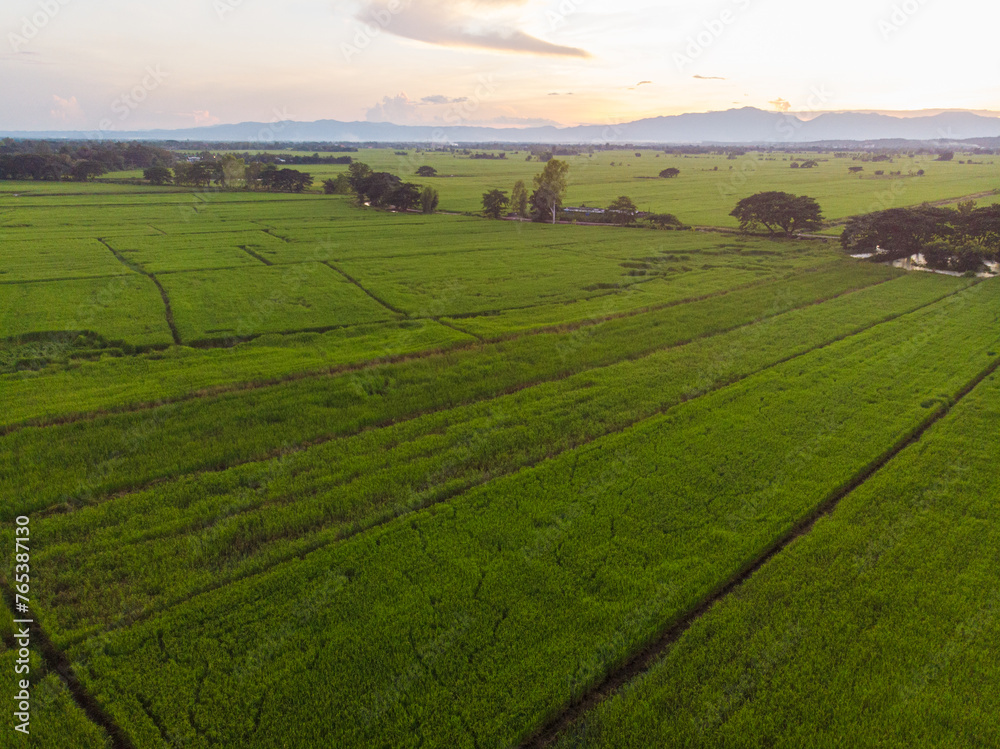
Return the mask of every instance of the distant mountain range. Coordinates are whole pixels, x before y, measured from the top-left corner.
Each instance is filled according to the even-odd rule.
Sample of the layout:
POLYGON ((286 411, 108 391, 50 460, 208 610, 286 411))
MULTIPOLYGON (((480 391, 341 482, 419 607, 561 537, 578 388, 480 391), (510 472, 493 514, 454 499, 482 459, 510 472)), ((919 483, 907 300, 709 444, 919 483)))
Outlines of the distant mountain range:
POLYGON ((750 107, 726 111, 658 117, 614 125, 590 125, 567 127, 502 128, 458 125, 422 126, 328 120, 312 122, 247 123, 206 126, 175 130, 111 131, 100 134, 84 131, 0 132, 0 136, 20 138, 141 140, 377 143, 437 143, 443 145, 463 143, 569 144, 640 143, 673 144, 798 144, 826 142, 888 141, 947 142, 1000 137, 1000 118, 954 110, 926 116, 898 117, 875 113, 830 112, 806 120, 793 114, 773 113, 750 107))

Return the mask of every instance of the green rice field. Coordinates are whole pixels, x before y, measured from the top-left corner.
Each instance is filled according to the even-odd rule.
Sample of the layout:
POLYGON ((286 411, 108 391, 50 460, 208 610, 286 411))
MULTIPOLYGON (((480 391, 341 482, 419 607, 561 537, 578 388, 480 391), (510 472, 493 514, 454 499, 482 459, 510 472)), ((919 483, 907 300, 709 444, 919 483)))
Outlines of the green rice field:
MULTIPOLYGON (((998 560, 1000 489, 1000 280, 903 271, 846 257, 835 239, 782 239, 737 235, 731 207, 752 192, 776 189, 814 196, 831 222, 879 208, 976 197, 996 203, 997 167, 902 156, 849 176, 851 160, 820 154, 815 169, 790 169, 791 154, 755 153, 740 157, 602 151, 570 157, 569 205, 605 205, 622 193, 698 228, 678 231, 487 220, 476 215, 484 191, 534 177, 541 165, 512 150, 506 160, 473 160, 448 153, 362 149, 354 158, 401 175, 430 164, 442 201, 437 215, 390 213, 357 206, 349 196, 271 194, 118 184, 114 175, 89 183, 0 182, 0 695, 17 694, 16 664, 27 663, 32 696, 32 734, 0 733, 2 749, 620 748, 675 747, 995 747, 1000 733, 998 560), (30 582, 18 577, 15 543, 30 526, 30 582), (682 169, 677 179, 654 179, 668 165, 682 169), (15 635, 32 619, 26 652, 15 635)), ((346 167, 301 167, 319 181, 346 167)))

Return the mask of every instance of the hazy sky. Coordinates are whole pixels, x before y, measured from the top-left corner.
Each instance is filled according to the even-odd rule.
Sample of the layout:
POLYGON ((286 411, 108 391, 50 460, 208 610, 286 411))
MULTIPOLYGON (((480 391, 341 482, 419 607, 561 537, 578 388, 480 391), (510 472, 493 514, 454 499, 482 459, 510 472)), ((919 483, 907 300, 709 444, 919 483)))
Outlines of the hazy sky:
POLYGON ((668 0, 658 3, 628 0, 3 0, 0 16, 0 129, 127 130, 224 122, 331 119, 466 124, 610 123, 657 115, 751 106, 794 110, 963 108, 1000 110, 999 3, 974 0, 846 0, 823 2, 804 0, 668 0))

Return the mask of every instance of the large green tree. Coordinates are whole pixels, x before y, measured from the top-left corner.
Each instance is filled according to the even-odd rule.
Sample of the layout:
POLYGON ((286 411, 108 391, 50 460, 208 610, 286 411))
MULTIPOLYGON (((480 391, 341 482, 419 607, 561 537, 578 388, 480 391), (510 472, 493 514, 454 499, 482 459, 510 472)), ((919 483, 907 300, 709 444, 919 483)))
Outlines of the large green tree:
POLYGON ((534 178, 535 191, 531 197, 531 203, 534 209, 537 220, 545 220, 551 218, 552 224, 556 222, 558 210, 562 204, 567 187, 567 179, 569 168, 568 162, 553 158, 547 162, 544 171, 534 178))
POLYGON ((765 229, 773 235, 782 232, 787 235, 819 228, 822 222, 821 208, 814 199, 806 196, 797 196, 783 192, 772 191, 759 193, 741 200, 730 214, 739 220, 741 230, 745 232, 758 231, 765 229))
POLYGON ((173 174, 169 168, 162 166, 152 166, 145 169, 143 175, 146 180, 153 185, 162 185, 169 184, 173 179, 173 174))
POLYGON ((957 212, 939 208, 923 207, 919 208, 895 208, 853 218, 847 224, 840 238, 843 248, 855 254, 874 254, 879 260, 893 260, 906 258, 923 251, 925 247, 936 241, 950 239, 954 232, 950 214, 957 216, 957 212))
POLYGON ((483 212, 486 217, 494 219, 500 219, 509 204, 509 200, 506 192, 498 189, 495 189, 483 194, 482 198, 483 212))

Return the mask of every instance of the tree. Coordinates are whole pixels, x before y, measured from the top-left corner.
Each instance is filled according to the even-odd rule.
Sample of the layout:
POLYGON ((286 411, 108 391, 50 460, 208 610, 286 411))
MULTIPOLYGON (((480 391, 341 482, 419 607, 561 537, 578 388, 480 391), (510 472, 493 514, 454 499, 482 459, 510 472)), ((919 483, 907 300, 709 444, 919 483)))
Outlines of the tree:
POLYGON ((245 181, 247 169, 244 161, 233 154, 226 154, 220 158, 216 165, 216 171, 219 180, 223 188, 236 186, 240 182, 245 181))
POLYGON ((288 168, 267 170, 262 173, 261 182, 265 190, 276 192, 284 192, 301 193, 314 182, 311 175, 288 168))
POLYGON ((434 167, 430 166, 420 166, 416 172, 417 176, 424 178, 432 177, 436 176, 438 172, 434 167))
POLYGON ((385 172, 375 172, 360 181, 360 185, 354 188, 361 203, 366 202, 375 207, 381 207, 391 204, 391 197, 397 188, 402 185, 402 181, 398 176, 385 172))
POLYGON ((365 196, 363 189, 367 180, 373 175, 373 171, 367 164, 360 162, 353 162, 348 169, 348 179, 351 189, 357 194, 359 203, 364 202, 365 196))
POLYGON ((510 200, 510 208, 518 217, 525 218, 528 214, 528 208, 529 198, 526 186, 523 180, 519 180, 515 183, 510 200))
POLYGON ((87 181, 93 177, 103 175, 108 171, 101 162, 94 160, 83 160, 76 163, 72 169, 73 178, 78 181, 87 181))
POLYGON ((633 225, 636 221, 637 215, 639 211, 638 208, 630 198, 626 196, 621 196, 611 203, 607 210, 612 222, 618 225, 623 226, 633 225))
POLYGON ((420 187, 412 183, 401 183, 388 195, 387 202, 391 205, 404 212, 409 210, 415 206, 421 199, 420 187))
POLYGON ((806 196, 796 196, 783 192, 763 192, 741 200, 730 214, 739 220, 741 230, 747 232, 764 228, 772 234, 777 233, 778 229, 789 235, 802 231, 813 230, 820 227, 823 218, 820 207, 814 199, 806 196))
POLYGON ((169 184, 173 179, 173 175, 170 169, 163 166, 152 166, 144 170, 143 176, 151 185, 162 185, 169 184))
POLYGON ((658 175, 662 178, 674 178, 680 175, 680 169, 674 167, 670 167, 661 171, 658 175))
POLYGON ((483 194, 482 202, 484 215, 489 218, 496 219, 500 219, 509 203, 509 200, 505 191, 495 189, 491 191, 483 194))
POLYGON ((950 215, 958 212, 938 208, 922 207, 913 209, 907 208, 895 208, 853 218, 847 224, 841 236, 842 247, 853 254, 874 254, 879 261, 903 259, 923 251, 925 247, 937 240, 949 240, 953 233, 953 228, 950 222, 950 215))
POLYGON ((322 184, 323 188, 325 194, 348 194, 352 192, 349 179, 346 174, 341 174, 334 178, 324 180, 322 184))
POLYGON ((421 191, 420 200, 422 207, 423 214, 432 214, 437 209, 439 202, 439 195, 437 190, 428 186, 421 191))
POLYGON ((937 161, 945 162, 953 160, 955 155, 953 151, 944 151, 939 154, 936 160, 937 161))
POLYGON ((557 213, 565 194, 567 187, 567 177, 569 166, 567 162, 553 158, 548 161, 543 172, 534 178, 535 191, 530 199, 535 211, 537 220, 542 220, 546 217, 551 216, 551 223, 556 223, 557 213))
POLYGON ((650 214, 644 219, 656 228, 661 229, 680 229, 684 227, 683 223, 673 214, 650 214))
POLYGON ((850 167, 849 168, 849 172, 853 174, 857 174, 863 171, 864 171, 864 167, 858 166, 852 166, 850 167))

